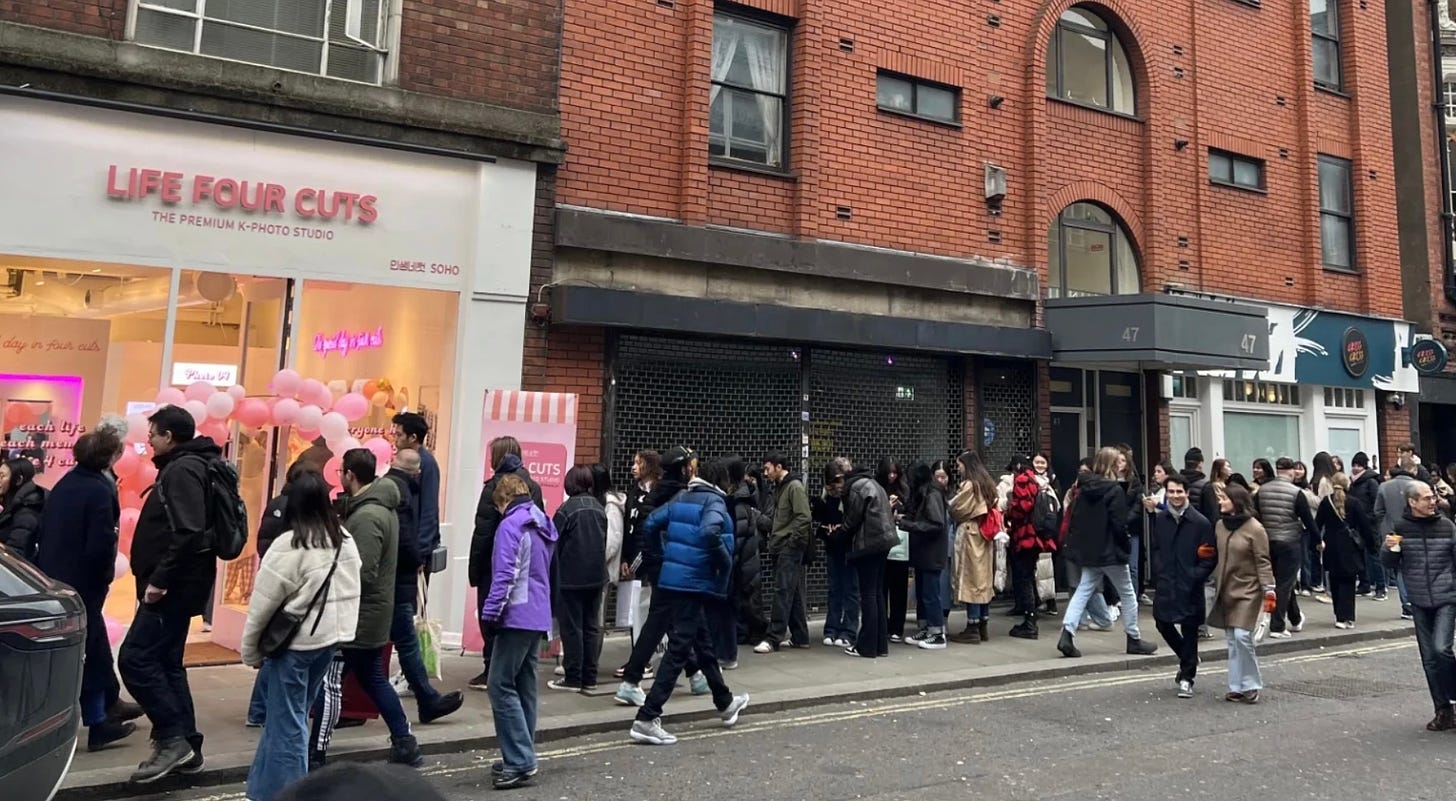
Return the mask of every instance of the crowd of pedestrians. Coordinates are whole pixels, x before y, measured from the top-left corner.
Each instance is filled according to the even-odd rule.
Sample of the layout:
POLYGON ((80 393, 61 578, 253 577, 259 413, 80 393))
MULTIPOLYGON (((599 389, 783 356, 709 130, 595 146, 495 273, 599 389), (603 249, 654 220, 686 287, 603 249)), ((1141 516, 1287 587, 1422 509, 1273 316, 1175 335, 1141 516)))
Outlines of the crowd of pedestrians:
MULTIPOLYGON (((1331 604, 1337 629, 1355 627, 1357 596, 1382 601, 1392 583, 1415 630, 1436 713, 1430 730, 1456 729, 1456 536, 1450 483, 1427 472, 1408 444, 1383 482, 1362 452, 1345 465, 1323 452, 1306 465, 1287 457, 1253 462, 1248 481, 1221 458, 1205 473, 1201 449, 1189 449, 1180 468, 1164 460, 1143 479, 1125 445, 1099 448, 1063 487, 1043 454, 1017 456, 996 477, 975 450, 948 461, 854 463, 840 456, 819 467, 820 491, 812 492, 790 456, 704 458, 685 446, 636 453, 629 486, 619 491, 605 465, 574 465, 564 475, 565 500, 549 517, 516 439, 502 436, 489 444, 490 477, 482 489, 470 550, 468 582, 478 590, 484 668, 467 686, 487 691, 502 756, 491 768, 492 786, 503 789, 533 782, 540 770, 535 749, 541 644, 552 631, 561 638, 563 660, 546 691, 597 691, 608 588, 630 594, 632 647, 612 698, 636 710, 627 735, 654 746, 677 742, 661 720, 682 676, 691 696, 708 696, 724 726, 733 726, 751 699, 728 684, 743 645, 759 656, 814 647, 805 602, 806 570, 822 558, 829 587, 821 643, 853 658, 891 658, 896 646, 935 651, 992 640, 991 601, 1002 592, 1012 598, 1010 637, 1038 641, 1043 621, 1058 616, 1053 564, 1060 559, 1071 589, 1054 647, 1066 658, 1080 658, 1079 635, 1122 625, 1128 655, 1156 654, 1141 625, 1144 606, 1177 662, 1176 696, 1193 698, 1199 669, 1198 644, 1221 628, 1229 650, 1227 701, 1258 704, 1264 688, 1255 649, 1264 638, 1293 638, 1309 624, 1301 602, 1331 604), (948 617, 962 607, 967 625, 951 632, 948 617)), ((423 761, 403 701, 387 675, 392 647, 422 725, 459 710, 464 694, 433 688, 415 627, 438 538, 439 475, 421 416, 405 413, 395 419, 397 452, 385 470, 364 447, 341 454, 338 497, 318 463, 300 458, 260 517, 257 577, 242 638, 242 662, 258 669, 246 723, 263 728, 246 791, 252 801, 287 798, 290 786, 322 767, 350 685, 363 695, 389 728, 392 762, 416 767, 423 761)), ((101 611, 112 580, 119 510, 113 465, 123 455, 125 424, 103 423, 75 443, 76 466, 47 494, 25 458, 0 466, 0 543, 76 588, 86 606, 89 628, 80 703, 92 751, 134 734, 138 716, 150 719, 153 748, 132 779, 141 784, 203 769, 203 744, 182 659, 188 628, 211 594, 215 560, 228 556, 221 448, 196 432, 190 412, 169 405, 150 415, 149 442, 159 474, 142 507, 131 552, 139 606, 114 667, 101 611)))

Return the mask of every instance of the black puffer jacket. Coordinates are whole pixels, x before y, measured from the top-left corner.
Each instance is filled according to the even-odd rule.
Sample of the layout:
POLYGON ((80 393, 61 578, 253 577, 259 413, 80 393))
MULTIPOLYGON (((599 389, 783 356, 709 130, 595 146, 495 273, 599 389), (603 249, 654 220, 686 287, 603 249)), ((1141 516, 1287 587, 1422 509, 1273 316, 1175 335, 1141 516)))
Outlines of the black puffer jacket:
POLYGON ((44 489, 30 481, 16 489, 10 500, 0 512, 0 543, 34 564, 37 555, 42 516, 47 494, 44 489))
POLYGON ((168 591, 162 603, 177 612, 195 615, 203 612, 212 589, 215 572, 215 555, 206 535, 209 485, 206 475, 208 460, 221 458, 221 449, 207 436, 198 436, 178 444, 166 455, 152 458, 159 471, 156 484, 148 491, 139 516, 131 551, 131 566, 136 579, 136 596, 141 600, 149 584, 168 591))
POLYGON ((607 521, 605 509, 593 495, 587 493, 569 497, 556 511, 552 521, 558 532, 557 544, 553 554, 552 569, 553 587, 558 590, 587 590, 602 588, 608 581, 605 564, 607 532, 607 521))
POLYGON ((742 596, 756 596, 761 584, 761 540, 756 528, 756 520, 761 514, 755 506, 756 496, 752 489, 742 484, 728 500, 729 511, 735 526, 735 539, 734 568, 731 582, 730 593, 742 596))
POLYGON ((395 483, 400 495, 400 502, 395 510, 399 525, 395 582, 396 590, 396 602, 413 599, 418 589, 418 574, 422 564, 420 557, 421 552, 420 535, 421 485, 418 477, 392 467, 383 478, 395 483))
POLYGON ((1084 471, 1077 479, 1078 493, 1070 511, 1070 520, 1066 542, 1067 554, 1079 567, 1103 567, 1129 564, 1130 542, 1128 531, 1127 492, 1119 482, 1084 471))
POLYGON ((1395 524, 1395 533, 1403 537, 1400 552, 1384 551, 1383 560, 1387 566, 1397 568, 1405 579, 1408 596, 1412 605, 1427 608, 1456 604, 1456 523, 1439 514, 1428 518, 1415 518, 1407 511, 1395 524))
POLYGON ((257 541, 257 554, 260 559, 264 557, 273 542, 282 534, 292 528, 287 512, 289 486, 285 485, 280 491, 279 495, 271 500, 264 509, 260 520, 257 541))
POLYGON ((944 570, 948 560, 948 549, 947 545, 949 512, 947 501, 943 492, 932 483, 915 492, 910 514, 901 523, 910 535, 909 554, 911 567, 917 570, 932 571, 944 570))
POLYGON ((480 587, 483 580, 488 587, 492 570, 492 558, 496 531, 503 517, 495 506, 493 495, 500 476, 507 474, 514 474, 523 479, 536 506, 544 511, 541 490, 524 467, 519 457, 512 454, 505 456, 497 471, 483 486, 477 509, 468 565, 468 581, 470 586, 480 587))

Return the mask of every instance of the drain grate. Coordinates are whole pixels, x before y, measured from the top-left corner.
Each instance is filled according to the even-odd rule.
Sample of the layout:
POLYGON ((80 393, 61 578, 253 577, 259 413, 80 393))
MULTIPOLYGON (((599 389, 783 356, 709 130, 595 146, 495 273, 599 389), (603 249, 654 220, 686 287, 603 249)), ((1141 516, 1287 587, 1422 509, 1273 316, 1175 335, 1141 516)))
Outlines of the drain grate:
POLYGON ((1384 681, 1372 681, 1367 678, 1331 676, 1315 680, 1292 680, 1270 685, 1269 689, 1317 698, 1333 700, 1346 700, 1367 699, 1414 691, 1421 689, 1409 685, 1384 681))

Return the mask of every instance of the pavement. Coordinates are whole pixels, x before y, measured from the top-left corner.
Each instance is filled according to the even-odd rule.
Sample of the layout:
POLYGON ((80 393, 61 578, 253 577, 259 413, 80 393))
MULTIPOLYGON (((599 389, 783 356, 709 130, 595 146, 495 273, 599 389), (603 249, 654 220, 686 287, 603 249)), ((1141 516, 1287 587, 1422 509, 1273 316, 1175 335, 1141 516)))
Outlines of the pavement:
MULTIPOLYGON (((739 669, 724 673, 733 690, 753 695, 752 714, 787 713, 804 707, 871 702, 944 693, 957 694, 1003 685, 1133 671, 1138 675, 1160 677, 1174 670, 1175 661, 1153 631, 1148 609, 1141 619, 1144 637, 1161 645, 1155 657, 1128 657, 1120 625, 1109 633, 1083 632, 1077 637, 1082 659, 1062 659, 1055 649, 1060 620, 1043 619, 1041 640, 1027 642, 1005 636, 1015 619, 1000 616, 998 608, 990 643, 929 651, 893 644, 891 658, 871 660, 846 657, 837 649, 815 644, 808 650, 788 649, 764 657, 741 648, 739 669)), ((170 777, 146 790, 152 792, 225 785, 244 779, 260 732, 242 725, 255 671, 242 666, 197 668, 189 672, 200 730, 206 735, 206 769, 196 776, 170 777)), ((600 691, 592 696, 548 690, 552 663, 542 660, 538 741, 544 743, 607 733, 624 734, 633 712, 611 701, 616 686, 610 671, 625 660, 629 642, 616 636, 605 643, 600 691)), ((1330 605, 1302 602, 1309 619, 1304 631, 1287 640, 1269 640, 1259 648, 1261 657, 1272 658, 1290 653, 1332 651, 1381 640, 1414 640, 1410 623, 1399 620, 1399 605, 1393 597, 1382 604, 1360 598, 1356 630, 1336 630, 1330 605)), ((146 754, 147 742, 142 732, 100 753, 79 752, 58 798, 62 801, 138 794, 125 780, 146 754)), ((413 729, 427 755, 449 755, 495 748, 495 740, 486 693, 467 690, 466 705, 451 718, 413 729)), ((381 759, 388 753, 387 731, 380 720, 365 726, 338 730, 330 752, 331 761, 381 759)), ((707 718, 714 712, 706 699, 689 696, 684 681, 667 710, 665 722, 672 727, 707 718)), ((448 655, 443 660, 444 679, 434 684, 442 690, 459 688, 480 670, 479 657, 448 655)), ((1203 661, 1211 666, 1226 661, 1226 650, 1221 637, 1203 644, 1203 661)), ((970 735, 969 722, 963 732, 936 729, 940 735, 954 739, 970 735)), ((852 754, 844 754, 846 771, 864 767, 852 754)), ((1419 678, 1419 665, 1413 651, 1405 656, 1419 678)), ((981 742, 973 739, 962 745, 966 753, 974 752, 981 742)), ((950 628, 959 630, 965 618, 956 612, 950 628)), ((406 711, 414 715, 413 699, 405 698, 406 711)), ((1422 694, 1420 707, 1428 712, 1429 703, 1422 694)))
MULTIPOLYGON (((686 788, 695 801, 741 801, 751 799, 964 801, 967 797, 1013 801, 1165 801, 1169 799, 1450 799, 1450 758, 1456 732, 1430 733, 1423 729, 1432 712, 1414 642, 1406 638, 1260 658, 1265 688, 1258 706, 1226 703, 1223 665, 1204 665, 1193 700, 1176 700, 1171 671, 1141 669, 1022 683, 1009 687, 953 690, 906 698, 840 702, 800 711, 765 712, 751 704, 736 727, 727 729, 715 720, 675 725, 678 744, 666 748, 632 744, 621 730, 544 744, 538 751, 540 771, 534 785, 511 791, 512 801, 565 801, 578 798, 682 799, 686 788)), ((487 766, 496 754, 479 750, 433 756, 414 776, 402 770, 372 780, 410 782, 388 797, 428 801, 477 801, 491 794, 487 766)), ((243 788, 237 784, 156 795, 144 801, 244 801, 243 788)), ((354 775, 357 766, 345 764, 310 779, 325 784, 332 774, 354 775)))

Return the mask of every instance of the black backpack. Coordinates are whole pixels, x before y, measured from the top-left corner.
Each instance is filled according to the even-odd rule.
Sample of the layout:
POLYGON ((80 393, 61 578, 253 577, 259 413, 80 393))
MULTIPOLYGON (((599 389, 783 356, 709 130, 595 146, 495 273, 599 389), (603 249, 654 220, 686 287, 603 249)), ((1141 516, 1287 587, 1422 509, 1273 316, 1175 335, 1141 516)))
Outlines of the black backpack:
POLYGON ((1033 528, 1040 539, 1057 540, 1060 531, 1061 521, 1061 503, 1050 486, 1040 488, 1034 504, 1032 519, 1033 528))
MULTIPOLYGON (((205 460, 207 520, 204 536, 209 547, 220 560, 229 561, 237 559, 245 549, 249 538, 249 527, 246 506, 239 493, 239 476, 233 465, 223 459, 195 456, 205 460)), ((154 487, 171 521, 171 511, 159 477, 154 487)))

